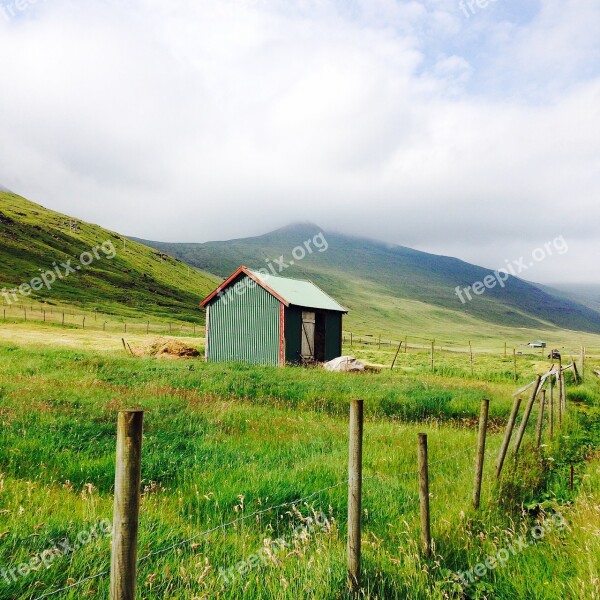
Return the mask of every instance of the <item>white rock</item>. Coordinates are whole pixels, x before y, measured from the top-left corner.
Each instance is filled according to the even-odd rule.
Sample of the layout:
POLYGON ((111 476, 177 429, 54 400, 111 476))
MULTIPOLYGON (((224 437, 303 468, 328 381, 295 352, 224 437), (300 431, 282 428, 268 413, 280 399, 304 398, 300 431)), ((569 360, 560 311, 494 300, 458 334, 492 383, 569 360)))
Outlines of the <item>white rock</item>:
POLYGON ((357 372, 364 371, 365 367, 364 363, 352 356, 342 356, 331 360, 331 361, 324 363, 323 367, 329 371, 334 371, 357 372))

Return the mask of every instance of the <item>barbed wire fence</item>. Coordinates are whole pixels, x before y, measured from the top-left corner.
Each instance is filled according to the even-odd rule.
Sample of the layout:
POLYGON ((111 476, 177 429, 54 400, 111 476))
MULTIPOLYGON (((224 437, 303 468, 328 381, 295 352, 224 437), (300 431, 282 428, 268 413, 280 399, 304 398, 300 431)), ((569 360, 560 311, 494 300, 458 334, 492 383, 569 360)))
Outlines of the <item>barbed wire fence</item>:
MULTIPOLYGON (((225 523, 220 524, 142 555, 138 560, 138 565, 156 557, 191 544, 218 531, 223 531, 245 521, 251 520, 266 514, 301 505, 306 505, 311 501, 329 492, 343 488, 350 483, 351 479, 347 478, 292 500, 275 504, 240 516, 225 523)), ((65 586, 35 596, 33 600, 41 600, 63 593, 100 578, 108 576, 111 572, 109 567, 99 572, 82 578, 65 586)), ((361 482, 386 482, 397 481, 410 476, 417 477, 420 472, 418 468, 411 469, 389 475, 378 473, 361 477, 361 482)), ((429 468, 455 461, 455 468, 463 467, 463 462, 454 459, 474 452, 472 447, 466 447, 442 458, 428 462, 429 468)), ((463 472, 449 480, 444 477, 444 485, 454 482, 465 476, 463 472)), ((486 455, 490 459, 494 451, 488 451, 486 455)), ((418 497, 415 493, 414 501, 418 504, 418 497)))
POLYGON ((71 329, 112 333, 146 335, 169 335, 177 337, 204 337, 205 329, 199 318, 198 322, 185 321, 175 317, 171 319, 165 319, 161 322, 153 321, 153 317, 131 317, 114 315, 92 310, 84 311, 73 308, 49 305, 20 304, 6 305, 0 308, 0 323, 34 323, 71 329))

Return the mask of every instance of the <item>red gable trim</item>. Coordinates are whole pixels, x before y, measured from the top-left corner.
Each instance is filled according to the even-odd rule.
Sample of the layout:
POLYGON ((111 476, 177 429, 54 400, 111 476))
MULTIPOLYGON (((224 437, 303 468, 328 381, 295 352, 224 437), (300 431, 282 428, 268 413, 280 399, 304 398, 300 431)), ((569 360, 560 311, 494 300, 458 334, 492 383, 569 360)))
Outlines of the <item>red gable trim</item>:
POLYGON ((208 296, 200 303, 201 309, 211 302, 211 300, 230 285, 239 275, 244 274, 250 278, 272 295, 284 305, 288 308, 289 302, 282 297, 260 279, 253 274, 248 268, 242 265, 228 278, 208 296))
POLYGON ((279 328, 280 328, 279 347, 279 361, 280 365, 285 366, 285 311, 283 303, 280 305, 279 328))

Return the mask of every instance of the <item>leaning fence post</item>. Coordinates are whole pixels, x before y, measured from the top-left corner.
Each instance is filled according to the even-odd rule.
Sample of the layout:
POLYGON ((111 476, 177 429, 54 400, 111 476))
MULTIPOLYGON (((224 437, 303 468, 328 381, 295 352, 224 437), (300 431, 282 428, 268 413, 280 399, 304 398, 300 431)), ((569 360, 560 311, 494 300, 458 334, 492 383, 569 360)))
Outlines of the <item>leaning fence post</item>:
POLYGON ((475 474, 473 496, 473 504, 475 509, 479 509, 480 502, 482 479, 484 463, 487 425, 489 410, 489 399, 483 399, 481 403, 477 451, 475 466, 475 474))
POLYGON ((110 580, 110 600, 134 600, 136 591, 137 567, 137 542, 140 498, 142 434, 143 426, 143 410, 120 411, 118 417, 113 523, 110 580))
POLYGON ((421 533, 421 539, 422 551, 428 559, 431 555, 431 540, 430 517, 429 494, 428 459, 427 438, 427 434, 418 433, 418 461, 419 483, 420 511, 421 533))
POLYGON ((347 580, 350 591, 354 594, 358 593, 360 587, 361 539, 362 468, 363 411, 363 399, 352 399, 350 405, 349 457, 348 508, 347 570, 347 580))
POLYGON ((567 413, 566 395, 565 374, 562 367, 562 359, 559 363, 559 395, 560 399, 559 402, 563 413, 567 413))
POLYGON ((521 402, 521 398, 516 397, 514 401, 505 432, 499 455, 496 464, 496 477, 499 478, 501 474, 502 469, 511 438, 521 402))
POLYGON ((539 448, 541 444, 544 412, 546 391, 542 389, 540 400, 540 404, 536 432, 536 447, 539 448))
POLYGON ((530 399, 525 409, 516 440, 514 452, 515 459, 517 455, 525 433, 526 428, 537 394, 540 384, 542 376, 538 375, 534 384, 530 399))
POLYGON ((395 356, 391 365, 391 370, 393 370, 398 354, 400 351, 402 344, 402 342, 401 341, 396 352, 395 356))

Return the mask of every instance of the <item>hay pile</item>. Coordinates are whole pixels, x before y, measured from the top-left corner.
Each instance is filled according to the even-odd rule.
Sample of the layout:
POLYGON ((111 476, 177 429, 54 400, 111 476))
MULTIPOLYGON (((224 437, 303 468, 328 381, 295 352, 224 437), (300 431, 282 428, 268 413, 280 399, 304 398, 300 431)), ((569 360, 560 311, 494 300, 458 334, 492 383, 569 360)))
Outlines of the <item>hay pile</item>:
POLYGON ((163 338, 159 337, 152 340, 143 346, 132 348, 133 355, 139 357, 150 356, 158 358, 194 358, 200 356, 200 352, 195 348, 187 345, 182 342, 176 340, 163 338))

